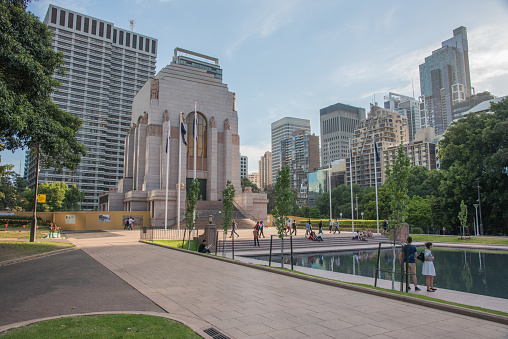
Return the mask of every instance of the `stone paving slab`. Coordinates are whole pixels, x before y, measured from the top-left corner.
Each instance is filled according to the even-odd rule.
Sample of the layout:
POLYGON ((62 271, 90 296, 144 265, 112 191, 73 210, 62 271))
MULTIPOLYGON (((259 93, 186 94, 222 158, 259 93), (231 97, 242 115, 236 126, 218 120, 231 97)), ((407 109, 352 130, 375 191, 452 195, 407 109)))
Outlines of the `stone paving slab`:
POLYGON ((168 312, 207 323, 232 338, 294 338, 314 337, 349 338, 395 338, 410 334, 417 338, 425 328, 432 328, 425 337, 457 337, 468 331, 476 336, 503 338, 508 338, 508 326, 426 307, 326 285, 217 260, 210 257, 139 243, 134 236, 94 239, 70 239, 99 262, 168 312), (390 323, 388 319, 374 316, 391 314, 395 322, 390 323), (397 321, 407 326, 403 328, 396 328, 397 321), (437 322, 443 322, 442 327, 433 326, 437 322), (446 326, 448 321, 459 326, 446 326), (289 326, 281 326, 286 321, 289 326))

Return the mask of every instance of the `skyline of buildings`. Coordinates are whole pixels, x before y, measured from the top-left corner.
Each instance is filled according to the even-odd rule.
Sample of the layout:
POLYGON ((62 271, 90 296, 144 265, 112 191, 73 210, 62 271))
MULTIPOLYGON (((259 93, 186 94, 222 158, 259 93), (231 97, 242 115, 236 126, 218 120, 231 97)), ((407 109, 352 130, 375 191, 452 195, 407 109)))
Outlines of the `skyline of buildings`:
MULTIPOLYGON (((55 78, 62 83, 50 97, 62 109, 82 119, 83 125, 76 135, 77 140, 86 146, 87 155, 83 156, 77 170, 72 172, 67 169, 58 174, 54 169, 41 169, 39 173, 39 183, 62 181, 70 185, 75 185, 86 194, 81 206, 84 210, 98 209, 99 193, 106 192, 122 178, 124 165, 123 139, 131 127, 132 100, 146 81, 154 76, 158 44, 158 40, 139 33, 116 27, 113 23, 50 4, 44 21, 53 32, 53 48, 64 55, 64 66, 68 71, 63 75, 56 74, 55 78)), ((36 160, 30 158, 28 151, 25 163, 25 174, 30 188, 34 189, 36 160)))

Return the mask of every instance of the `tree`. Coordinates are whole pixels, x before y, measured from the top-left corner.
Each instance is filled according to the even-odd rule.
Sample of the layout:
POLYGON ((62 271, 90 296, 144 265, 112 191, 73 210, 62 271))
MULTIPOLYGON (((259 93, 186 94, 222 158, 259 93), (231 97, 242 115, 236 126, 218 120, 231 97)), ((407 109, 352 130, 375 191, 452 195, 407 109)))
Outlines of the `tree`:
MULTIPOLYGON (((223 207, 221 215, 222 220, 222 224, 224 232, 224 246, 226 246, 226 241, 227 231, 232 219, 233 215, 234 207, 233 202, 235 194, 235 189, 230 180, 227 180, 226 186, 222 192, 223 200, 223 207)), ((223 250, 225 256, 225 249, 224 251, 223 250)))
MULTIPOLYGON (((186 198, 186 207, 185 214, 186 226, 188 233, 189 240, 188 241, 188 250, 190 247, 190 232, 194 229, 197 219, 197 215, 195 215, 195 211, 199 194, 199 183, 198 179, 193 179, 189 188, 186 198)), ((185 238, 185 231, 184 233, 184 240, 185 238)), ((182 246, 183 248, 183 243, 182 246)))
POLYGON ((241 182, 242 192, 246 190, 244 189, 247 187, 251 187, 253 193, 259 193, 259 189, 257 185, 251 182, 249 178, 247 177, 245 177, 241 179, 241 182))
MULTIPOLYGON (((441 169, 446 172, 446 180, 441 182, 440 190, 442 201, 443 212, 451 224, 458 224, 457 219, 461 199, 468 206, 472 206, 478 199, 476 179, 479 179, 482 213, 485 233, 508 233, 508 177, 507 173, 508 163, 508 106, 508 99, 499 102, 491 104, 492 113, 472 113, 450 126, 440 142, 439 156, 441 160, 441 169)), ((470 207, 472 214, 474 210, 470 207)))
POLYGON ((0 210, 4 210, 19 211, 23 210, 26 204, 26 201, 23 196, 22 193, 25 189, 26 184, 23 178, 13 171, 11 170, 13 165, 2 165, 0 169, 0 210))
POLYGON ((275 188, 276 205, 272 213, 274 221, 276 225, 279 237, 281 240, 281 264, 284 268, 283 247, 283 239, 284 235, 283 233, 289 219, 288 216, 292 214, 293 210, 295 197, 293 192, 290 188, 289 166, 284 165, 278 173, 275 188))
POLYGON ((425 182, 428 177, 430 172, 428 168, 423 166, 412 166, 409 168, 408 179, 408 196, 411 198, 416 195, 423 198, 430 194, 430 190, 425 184, 425 182))
POLYGON ((464 204, 464 200, 462 200, 460 206, 460 211, 458 215, 458 218, 460 222, 462 229, 462 230, 461 234, 464 235, 464 231, 467 223, 467 206, 464 204))
POLYGON ((80 191, 76 185, 72 185, 72 187, 68 189, 65 193, 65 197, 63 206, 63 210, 68 211, 77 211, 81 210, 81 206, 78 204, 83 201, 85 197, 85 193, 82 191, 80 191))
POLYGON ((405 155, 402 143, 397 150, 397 154, 395 157, 395 162, 393 166, 387 165, 386 174, 387 178, 385 184, 387 190, 390 196, 391 217, 392 223, 396 229, 402 225, 406 218, 407 204, 409 200, 408 193, 408 181, 410 161, 408 157, 405 155))
POLYGON ((431 203, 429 198, 423 198, 415 194, 409 201, 407 207, 407 221, 409 225, 423 228, 427 228, 427 233, 429 233, 429 227, 431 223, 431 203))
POLYGON ((47 166, 52 166, 58 169, 65 167, 75 170, 82 155, 86 154, 85 147, 76 141, 75 134, 83 124, 80 119, 62 110, 52 102, 50 95, 60 83, 52 77, 56 73, 63 74, 63 57, 62 53, 54 51, 51 46, 52 42, 52 33, 44 23, 40 22, 36 16, 25 11, 28 0, 8 1, 2 0, 0 6, 0 142, 5 143, 6 149, 11 150, 28 147, 34 152, 38 152, 39 148, 42 155, 42 165, 47 166))

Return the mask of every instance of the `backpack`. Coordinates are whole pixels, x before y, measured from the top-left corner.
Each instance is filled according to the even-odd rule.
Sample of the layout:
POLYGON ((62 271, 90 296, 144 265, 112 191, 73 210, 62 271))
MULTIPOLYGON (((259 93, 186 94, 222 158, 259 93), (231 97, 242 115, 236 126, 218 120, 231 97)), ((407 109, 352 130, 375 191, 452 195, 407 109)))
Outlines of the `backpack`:
POLYGON ((422 262, 426 261, 425 260, 424 252, 420 252, 418 256, 417 257, 418 260, 422 262))

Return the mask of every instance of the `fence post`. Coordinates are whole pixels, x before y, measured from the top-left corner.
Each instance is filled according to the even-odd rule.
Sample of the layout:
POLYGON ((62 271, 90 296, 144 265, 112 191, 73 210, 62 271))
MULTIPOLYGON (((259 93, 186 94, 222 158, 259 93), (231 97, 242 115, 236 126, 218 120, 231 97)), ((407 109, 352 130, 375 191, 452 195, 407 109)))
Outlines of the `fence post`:
POLYGON ((232 235, 232 258, 234 261, 234 237, 235 239, 233 231, 231 235, 232 235))
POLYGON ((218 239, 219 238, 218 233, 220 231, 216 231, 216 243, 215 241, 216 245, 215 250, 215 254, 217 257, 218 246, 219 248, 218 239))
POLYGON ((375 278, 375 282, 374 287, 377 287, 377 282, 379 269, 380 263, 380 257, 381 241, 379 244, 378 251, 378 255, 376 269, 375 278))
POLYGON ((269 267, 271 266, 272 252, 272 251, 273 235, 269 236, 271 237, 270 242, 270 248, 269 263, 269 267))
POLYGON ((291 270, 293 270, 293 250, 292 235, 290 235, 290 241, 291 255, 291 259, 290 257, 291 263, 291 270))

